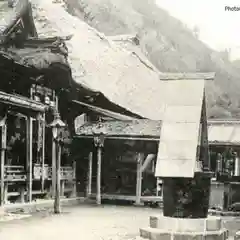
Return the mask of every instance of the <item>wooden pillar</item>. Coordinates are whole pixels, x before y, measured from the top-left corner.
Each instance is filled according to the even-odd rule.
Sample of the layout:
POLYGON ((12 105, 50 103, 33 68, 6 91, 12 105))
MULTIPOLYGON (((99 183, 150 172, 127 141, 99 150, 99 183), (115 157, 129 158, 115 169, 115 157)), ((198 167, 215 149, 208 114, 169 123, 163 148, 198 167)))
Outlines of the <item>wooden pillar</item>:
POLYGON ((95 133, 94 138, 94 144, 97 149, 97 182, 96 191, 97 189, 96 197, 96 201, 97 205, 100 205, 101 203, 101 177, 102 159, 102 148, 104 147, 105 135, 103 132, 97 132, 99 133, 95 133))
POLYGON ((93 156, 93 152, 90 152, 88 158, 88 170, 87 185, 87 198, 91 198, 90 197, 92 193, 92 168, 93 156))
POLYGON ((97 191, 96 200, 97 205, 101 205, 101 173, 102 157, 102 149, 99 145, 97 148, 97 189, 96 187, 97 191))
POLYGON ((56 191, 55 195, 54 208, 54 213, 58 213, 57 214, 61 212, 60 205, 60 196, 61 188, 60 184, 61 174, 61 147, 60 142, 57 147, 58 151, 58 153, 56 165, 56 187, 55 191, 56 191))
POLYGON ((217 164, 216 169, 216 175, 218 172, 221 173, 223 172, 223 157, 221 153, 218 153, 217 156, 217 160, 216 158, 217 163, 215 164, 217 164))
POLYGON ((74 158, 73 165, 73 189, 72 196, 75 197, 77 196, 77 191, 76 176, 76 161, 74 158))
POLYGON ((32 200, 32 173, 33 169, 32 148, 33 128, 33 120, 31 117, 27 117, 26 126, 26 136, 27 142, 26 140, 27 148, 27 198, 30 203, 32 200))
POLYGON ((240 150, 236 151, 236 153, 234 165, 234 176, 240 176, 240 160, 239 151, 240 150))
POLYGON ((46 125, 45 118, 45 113, 43 114, 42 125, 42 164, 41 162, 42 166, 42 173, 41 184, 41 188, 42 192, 44 192, 44 188, 45 176, 45 133, 46 127, 45 123, 46 125))
POLYGON ((6 145, 7 131, 7 127, 6 122, 5 122, 2 127, 1 138, 1 143, 2 147, 1 152, 1 198, 0 205, 2 206, 5 202, 5 186, 4 181, 5 159, 6 145))
POLYGON ((56 143, 53 137, 52 138, 52 177, 51 175, 52 179, 52 197, 56 196, 55 195, 56 187, 56 143))
POLYGON ((136 183, 136 199, 135 203, 136 205, 140 205, 141 204, 141 200, 142 184, 142 173, 141 169, 144 158, 144 154, 142 153, 138 153, 137 160, 137 166, 136 183))

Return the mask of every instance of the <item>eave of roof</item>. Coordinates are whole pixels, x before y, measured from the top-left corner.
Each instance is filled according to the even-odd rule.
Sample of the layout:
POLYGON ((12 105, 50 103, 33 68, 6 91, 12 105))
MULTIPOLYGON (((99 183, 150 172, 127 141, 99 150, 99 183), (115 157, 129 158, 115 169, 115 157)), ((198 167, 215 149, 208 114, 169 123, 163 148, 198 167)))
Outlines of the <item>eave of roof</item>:
POLYGON ((161 126, 161 121, 157 121, 142 119, 137 119, 139 120, 125 121, 109 121, 98 123, 87 123, 79 127, 76 131, 77 136, 75 137, 84 137, 82 136, 88 137, 92 137, 93 135, 93 131, 94 129, 98 129, 98 131, 103 131, 106 137, 109 138, 127 138, 131 137, 134 138, 144 138, 159 139, 161 126))

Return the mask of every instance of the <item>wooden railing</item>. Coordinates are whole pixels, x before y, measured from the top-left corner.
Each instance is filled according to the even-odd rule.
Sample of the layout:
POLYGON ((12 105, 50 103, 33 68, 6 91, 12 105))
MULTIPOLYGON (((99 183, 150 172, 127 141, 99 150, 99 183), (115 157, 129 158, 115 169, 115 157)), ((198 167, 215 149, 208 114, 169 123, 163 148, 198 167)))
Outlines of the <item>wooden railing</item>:
POLYGON ((26 179, 26 173, 24 167, 24 166, 7 165, 6 165, 4 169, 4 181, 11 182, 25 181, 26 179))
POLYGON ((51 166, 50 168, 49 166, 45 164, 43 168, 41 164, 35 164, 33 168, 33 179, 36 180, 41 180, 43 176, 44 180, 48 180, 51 179, 51 175, 52 175, 50 170, 51 166))
MULTIPOLYGON (((4 181, 10 181, 8 182, 17 181, 26 181, 27 177, 26 178, 26 173, 24 167, 25 166, 11 165, 6 165, 4 169, 4 181)), ((45 180, 50 180, 52 177, 52 167, 45 165, 43 169, 41 164, 35 164, 33 168, 33 179, 36 180, 42 180, 42 174, 45 180)), ((75 177, 74 173, 73 168, 69 166, 64 166, 66 167, 61 167, 61 171, 60 174, 61 180, 72 181, 73 181, 75 177)))
POLYGON ((71 167, 61 167, 61 171, 60 176, 61 176, 61 180, 65 180, 72 181, 74 180, 74 175, 73 168, 71 167))
MULTIPOLYGON (((52 177, 52 167, 45 165, 43 170, 42 171, 42 166, 40 164, 36 164, 34 165, 33 178, 36 180, 40 180, 42 177, 42 173, 43 175, 45 180, 50 180, 52 177)), ((65 166, 61 168, 60 174, 61 180, 69 181, 73 181, 75 177, 73 168, 69 166, 65 166)))

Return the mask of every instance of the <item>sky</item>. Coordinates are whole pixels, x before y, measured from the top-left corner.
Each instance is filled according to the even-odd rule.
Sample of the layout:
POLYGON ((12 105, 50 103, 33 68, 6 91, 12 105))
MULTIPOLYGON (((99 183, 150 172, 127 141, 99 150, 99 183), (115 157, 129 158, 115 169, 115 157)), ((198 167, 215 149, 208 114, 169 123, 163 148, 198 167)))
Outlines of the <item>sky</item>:
POLYGON ((232 59, 240 58, 240 0, 156 0, 156 3, 162 8, 168 11, 170 15, 174 16, 192 28, 196 25, 200 28, 200 38, 203 42, 207 43, 210 47, 216 50, 223 50, 227 48, 231 48, 231 55, 232 59), (239 11, 225 11, 225 6, 234 7, 234 6, 239 7, 239 11))

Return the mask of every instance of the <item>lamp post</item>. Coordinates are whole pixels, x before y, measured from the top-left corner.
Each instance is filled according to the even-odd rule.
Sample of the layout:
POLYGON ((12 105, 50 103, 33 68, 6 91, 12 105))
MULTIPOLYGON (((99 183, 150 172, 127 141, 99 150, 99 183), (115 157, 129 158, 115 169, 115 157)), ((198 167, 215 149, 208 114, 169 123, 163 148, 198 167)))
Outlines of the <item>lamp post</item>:
POLYGON ((60 133, 60 130, 64 128, 66 126, 64 122, 60 119, 60 117, 59 113, 55 113, 54 119, 52 123, 49 126, 52 128, 53 142, 52 144, 53 150, 52 162, 55 163, 52 167, 52 178, 55 179, 52 183, 56 185, 54 187, 53 185, 54 191, 54 213, 58 214, 61 212, 60 209, 60 180, 61 176, 60 175, 61 155, 61 147, 62 137, 60 133))
POLYGON ((104 147, 105 133, 104 129, 100 126, 100 127, 92 129, 92 131, 94 138, 94 144, 97 149, 97 188, 96 201, 97 205, 101 205, 101 173, 102 155, 102 148, 104 147))

